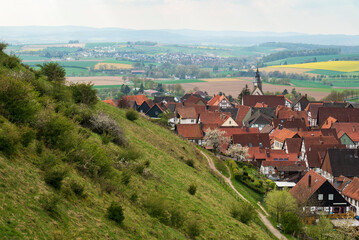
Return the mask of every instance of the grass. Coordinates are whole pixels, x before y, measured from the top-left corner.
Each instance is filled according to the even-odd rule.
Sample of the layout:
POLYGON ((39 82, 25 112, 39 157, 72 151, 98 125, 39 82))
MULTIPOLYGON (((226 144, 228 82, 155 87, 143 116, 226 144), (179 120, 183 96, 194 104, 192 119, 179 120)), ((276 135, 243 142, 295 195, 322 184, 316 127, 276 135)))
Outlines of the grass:
MULTIPOLYGON (((69 170, 64 182, 71 178, 85 186, 86 198, 82 199, 64 197, 61 192, 55 190, 45 184, 42 171, 38 168, 40 160, 35 153, 34 146, 24 149, 13 159, 9 160, 0 156, 0 189, 2 193, 0 209, 0 239, 75 239, 188 239, 183 228, 176 229, 163 224, 156 219, 149 216, 141 206, 141 201, 151 194, 157 193, 162 195, 187 215, 189 219, 199 219, 201 228, 200 239, 227 239, 232 238, 245 239, 248 234, 256 234, 259 239, 272 239, 261 227, 254 223, 247 225, 241 223, 230 216, 231 205, 237 201, 230 192, 225 189, 214 175, 210 173, 206 162, 191 143, 178 137, 172 132, 145 119, 141 118, 133 122, 126 119, 125 111, 117 109, 100 101, 95 107, 96 110, 104 112, 111 116, 121 125, 131 146, 135 146, 137 151, 142 152, 139 161, 149 161, 152 177, 147 179, 137 174, 132 174, 129 183, 126 187, 118 181, 111 182, 121 190, 117 193, 109 194, 101 191, 100 186, 85 176, 78 173, 72 165, 65 162, 58 162, 69 170), (123 207, 125 219, 120 226, 106 217, 106 209, 114 201, 119 201, 123 207), (60 197, 58 208, 59 215, 54 217, 49 215, 41 206, 41 198, 50 195, 55 195, 60 197), (193 183, 197 185, 197 191, 195 197, 187 193, 188 186, 193 183), (138 203, 131 202, 128 198, 135 192, 138 196, 138 203), (194 162, 195 168, 189 166, 183 161, 191 158, 194 162)), ((91 134, 90 138, 94 143, 99 140, 99 135, 91 134)), ((110 143, 105 148, 116 148, 114 144, 110 143)), ((116 177, 119 171, 115 171, 116 177)))
POLYGON ((328 70, 333 71, 350 72, 354 72, 359 71, 359 61, 330 61, 328 62, 315 62, 311 63, 295 64, 286 65, 274 66, 272 67, 289 68, 312 69, 328 70))
POLYGON ((122 85, 95 85, 97 86, 93 86, 93 88, 99 89, 110 88, 121 88, 122 85))
POLYGON ((317 81, 303 80, 296 80, 292 79, 290 82, 296 87, 300 87, 317 88, 330 88, 330 86, 326 85, 325 85, 322 83, 317 81))

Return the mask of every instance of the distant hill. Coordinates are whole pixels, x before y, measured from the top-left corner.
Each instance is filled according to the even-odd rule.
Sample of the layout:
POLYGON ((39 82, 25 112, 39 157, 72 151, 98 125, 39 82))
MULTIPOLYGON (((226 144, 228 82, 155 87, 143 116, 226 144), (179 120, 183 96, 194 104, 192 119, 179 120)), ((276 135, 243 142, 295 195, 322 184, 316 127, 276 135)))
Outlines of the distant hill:
POLYGON ((299 43, 328 45, 359 45, 359 35, 315 35, 296 33, 253 32, 235 31, 211 31, 189 30, 138 30, 115 28, 95 28, 89 27, 67 26, 50 27, 40 26, 25 26, 23 27, 0 27, 0 40, 10 43, 65 43, 71 40, 78 40, 82 42, 145 41, 155 41, 160 43, 197 44, 220 44, 243 45, 248 45, 259 44, 267 42, 280 42, 299 43))

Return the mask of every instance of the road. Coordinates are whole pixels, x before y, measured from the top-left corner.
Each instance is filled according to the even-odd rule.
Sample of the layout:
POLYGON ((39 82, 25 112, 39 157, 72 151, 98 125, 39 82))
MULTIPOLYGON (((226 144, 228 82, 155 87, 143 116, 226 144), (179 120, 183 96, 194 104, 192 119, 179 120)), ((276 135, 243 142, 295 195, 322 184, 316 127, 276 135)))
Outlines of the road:
MULTIPOLYGON (((211 158, 207 156, 204 152, 200 150, 201 154, 206 158, 210 168, 225 180, 225 181, 233 190, 237 195, 245 201, 251 204, 243 195, 239 193, 235 187, 233 185, 231 179, 231 172, 228 167, 227 167, 229 171, 230 175, 229 177, 224 176, 221 172, 219 172, 211 158)), ((258 209, 257 212, 262 222, 272 234, 281 240, 287 240, 287 238, 278 231, 271 223, 266 216, 262 214, 258 209)), ((258 206, 262 209, 265 214, 268 215, 268 214, 260 204, 258 206)))

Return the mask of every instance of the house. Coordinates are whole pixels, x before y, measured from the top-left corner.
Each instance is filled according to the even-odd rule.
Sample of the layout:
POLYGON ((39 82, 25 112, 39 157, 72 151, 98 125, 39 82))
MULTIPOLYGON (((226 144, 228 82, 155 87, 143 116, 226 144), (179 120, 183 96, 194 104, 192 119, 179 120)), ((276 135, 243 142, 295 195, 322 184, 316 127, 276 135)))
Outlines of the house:
POLYGON ((301 177, 306 169, 305 164, 301 161, 297 161, 296 155, 290 154, 275 154, 273 160, 266 160, 261 162, 260 172, 268 177, 273 180, 278 181, 285 181, 298 182, 301 177))
POLYGON ((187 93, 180 98, 180 102, 184 102, 189 98, 192 96, 199 98, 200 98, 204 101, 206 102, 204 98, 199 94, 193 93, 187 93))
POLYGON ((229 108, 233 108, 233 107, 231 103, 227 98, 225 95, 216 95, 210 100, 209 100, 207 104, 210 106, 219 106, 219 107, 224 109, 229 108))
POLYGON ((234 145, 238 145, 250 147, 258 147, 262 149, 270 149, 270 147, 269 134, 265 133, 247 133, 245 134, 233 134, 232 136, 231 143, 234 145))
POLYGON ((201 97, 197 97, 193 95, 190 95, 188 98, 183 101, 183 103, 188 104, 196 104, 205 106, 207 103, 207 101, 201 97))
POLYGON ((252 113, 250 107, 242 105, 238 105, 237 104, 236 109, 238 109, 238 112, 235 120, 239 126, 245 125, 244 124, 244 122, 248 120, 252 113))
POLYGON ((146 113, 146 115, 152 118, 159 118, 159 115, 165 112, 166 111, 162 109, 158 104, 154 104, 146 113))
POLYGON ((200 145, 203 145, 203 140, 204 134, 202 130, 198 124, 177 124, 175 127, 175 131, 178 135, 183 137, 189 140, 190 141, 200 145))
POLYGON ((321 107, 319 108, 318 109, 318 118, 317 123, 319 126, 323 125, 328 118, 331 117, 335 118, 338 122, 359 122, 359 109, 355 108, 350 108, 330 107, 321 107))
POLYGON ((233 119, 230 115, 230 113, 216 112, 207 111, 205 112, 199 113, 198 122, 198 123, 207 124, 218 124, 218 126, 233 127, 237 127, 239 126, 233 119))
POLYGON ((326 214, 335 214, 346 213, 350 211, 351 207, 349 202, 344 199, 344 198, 334 187, 328 180, 314 171, 310 170, 305 174, 302 178, 289 192, 298 200, 299 204, 303 207, 303 211, 306 213, 319 215, 319 213, 323 212, 326 214))
MULTIPOLYGON (((350 148, 357 148, 359 145, 359 123, 357 122, 347 122, 349 123, 343 122, 336 122, 332 124, 332 128, 336 130, 339 138, 339 134, 340 132, 342 138, 344 134, 345 133, 348 139, 346 140, 350 140, 349 139, 355 144, 353 145, 347 144, 345 145, 349 145, 350 148)), ((343 141, 345 137, 346 136, 344 136, 343 141)))
POLYGON ((297 129, 297 131, 301 129, 305 130, 307 129, 307 125, 304 119, 294 118, 277 118, 272 120, 272 126, 275 128, 279 127, 278 126, 296 131, 297 129))
POLYGON ((301 152, 302 138, 288 138, 284 141, 282 149, 287 153, 289 153, 296 154, 299 160, 303 160, 299 157, 301 156, 301 152))
POLYGON ((130 101, 132 100, 136 102, 137 106, 139 106, 145 101, 150 100, 144 95, 127 95, 129 96, 125 96, 120 99, 126 101, 130 101))
POLYGON ((307 108, 306 106, 305 110, 307 113, 307 118, 310 126, 315 127, 313 126, 317 126, 318 109, 323 106, 323 103, 308 103, 307 108))
POLYGON ((339 139, 342 144, 346 146, 346 148, 350 149, 354 149, 357 148, 357 144, 344 132, 343 131, 339 131, 337 134, 339 139))
POLYGON ((293 131, 289 129, 285 128, 281 127, 283 126, 278 126, 270 135, 272 149, 282 149, 284 143, 286 139, 295 137, 299 138, 299 136, 297 133, 297 131, 293 131))
POLYGON ((287 99, 282 95, 244 95, 242 99, 242 105, 253 107, 258 103, 266 104, 269 107, 276 107, 279 105, 291 107, 291 105, 287 99))
POLYGON ((155 96, 153 102, 156 103, 164 103, 166 104, 170 102, 175 102, 175 98, 172 96, 155 96))
POLYGON ((341 192, 341 193, 344 197, 353 207, 354 212, 357 217, 359 214, 359 178, 355 177, 354 179, 347 184, 341 192))
POLYGON ((279 105, 276 109, 276 118, 281 119, 299 119, 305 122, 307 128, 309 126, 307 114, 307 112, 303 111, 294 111, 288 108, 283 107, 281 109, 279 105))
POLYGON ((295 99, 293 100, 292 105, 293 110, 297 111, 301 111, 305 109, 303 107, 302 109, 303 103, 307 103, 310 101, 307 99, 307 95, 300 95, 295 99))
POLYGON ((150 99, 145 101, 137 108, 137 111, 141 112, 146 113, 152 108, 155 103, 150 99))
POLYGON ((359 149, 328 149, 328 150, 325 156, 322 164, 320 173, 333 184, 336 184, 335 181, 336 178, 342 176, 348 177, 350 178, 359 177, 359 149))
POLYGON ((265 125, 270 125, 272 121, 272 119, 266 115, 259 111, 258 111, 251 116, 250 116, 246 122, 244 122, 244 125, 247 127, 254 128, 258 128, 260 132, 261 131, 263 127, 267 126, 265 125))

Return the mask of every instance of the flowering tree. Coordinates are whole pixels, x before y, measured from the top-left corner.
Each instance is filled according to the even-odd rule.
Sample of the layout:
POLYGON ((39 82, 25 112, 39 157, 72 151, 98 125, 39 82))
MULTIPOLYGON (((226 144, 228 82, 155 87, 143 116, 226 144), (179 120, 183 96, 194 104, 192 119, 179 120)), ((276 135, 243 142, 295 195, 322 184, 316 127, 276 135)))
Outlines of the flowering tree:
POLYGON ((229 138, 224 136, 225 132, 223 131, 221 131, 216 128, 216 129, 213 130, 209 129, 206 133, 204 139, 206 141, 206 145, 208 146, 212 146, 215 152, 219 152, 220 150, 220 146, 223 144, 229 143, 229 138))
POLYGON ((231 145, 227 151, 226 154, 235 159, 239 161, 239 160, 241 161, 246 160, 249 156, 248 151, 248 147, 243 147, 239 145, 231 145))

